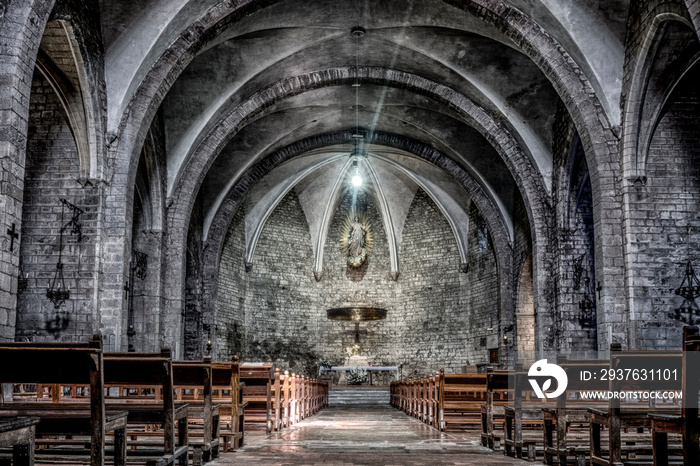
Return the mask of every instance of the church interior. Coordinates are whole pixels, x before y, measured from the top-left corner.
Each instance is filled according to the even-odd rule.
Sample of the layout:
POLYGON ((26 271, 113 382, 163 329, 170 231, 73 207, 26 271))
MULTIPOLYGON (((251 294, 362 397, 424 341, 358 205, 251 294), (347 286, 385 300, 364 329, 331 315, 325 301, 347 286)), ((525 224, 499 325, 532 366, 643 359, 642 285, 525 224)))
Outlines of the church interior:
POLYGON ((629 464, 642 458, 657 464, 694 464, 699 456, 698 375, 690 373, 700 319, 700 41, 700 0, 0 0, 0 384, 0 464, 65 464, 51 438, 60 437, 74 450, 83 434, 88 464, 326 464, 522 464, 528 459, 549 464, 629 464), (636 353, 675 364, 686 398, 670 407, 675 421, 660 420, 650 406, 642 424, 608 417, 586 411, 578 421, 527 417, 520 398, 528 368, 545 359, 568 370, 584 360, 608 369, 636 353), (133 453, 153 440, 132 432, 135 413, 117 415, 130 403, 157 403, 158 460, 133 453), (92 428, 60 433, 31 403, 61 405, 82 404, 92 428), (194 366, 207 374, 202 382, 184 382, 194 366), (19 447, 10 432, 32 433, 19 447), (510 433, 509 403, 514 403, 514 438, 510 433), (110 387, 128 387, 113 401, 110 387))

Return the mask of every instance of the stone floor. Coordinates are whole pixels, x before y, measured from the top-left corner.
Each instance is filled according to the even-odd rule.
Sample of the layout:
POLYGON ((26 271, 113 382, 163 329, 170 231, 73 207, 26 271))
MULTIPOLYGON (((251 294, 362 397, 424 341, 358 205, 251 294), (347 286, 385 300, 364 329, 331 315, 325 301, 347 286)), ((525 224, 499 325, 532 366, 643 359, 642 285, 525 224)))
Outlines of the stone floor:
POLYGON ((262 433, 246 433, 247 446, 234 453, 223 454, 214 464, 218 466, 238 464, 253 465, 394 465, 398 466, 451 465, 515 465, 526 466, 527 462, 506 457, 501 453, 495 453, 480 446, 478 433, 454 434, 442 433, 391 407, 390 406, 370 406, 330 407, 290 428, 267 436, 262 433))

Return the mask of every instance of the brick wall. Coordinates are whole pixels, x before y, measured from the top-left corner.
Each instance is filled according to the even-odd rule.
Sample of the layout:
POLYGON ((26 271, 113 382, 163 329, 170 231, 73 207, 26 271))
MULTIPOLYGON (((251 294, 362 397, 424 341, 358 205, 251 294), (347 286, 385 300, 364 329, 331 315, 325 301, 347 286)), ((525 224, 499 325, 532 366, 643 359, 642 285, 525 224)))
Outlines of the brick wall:
POLYGON ((514 220, 513 262, 515 271, 514 278, 514 291, 513 295, 516 318, 516 326, 515 331, 509 335, 517 338, 516 344, 519 358, 522 362, 533 361, 536 344, 534 290, 531 231, 526 208, 522 199, 518 198, 515 203, 513 216, 514 220))
POLYGON ((204 332, 201 306, 203 289, 202 246, 202 212, 200 203, 196 201, 190 220, 190 226, 187 241, 186 264, 187 271, 185 299, 184 330, 184 359, 201 359, 204 353, 208 332, 204 332))
POLYGON ((79 182, 80 168, 75 141, 68 125, 65 113, 58 98, 47 81, 39 74, 35 72, 31 95, 23 207, 21 257, 23 270, 29 280, 28 289, 18 297, 16 339, 83 341, 97 330, 97 316, 94 307, 94 277, 96 261, 97 213, 99 206, 99 191, 88 184, 84 189, 79 182), (83 240, 78 244, 76 235, 70 235, 70 227, 65 231, 62 253, 63 271, 66 287, 70 289, 70 298, 57 311, 46 296, 46 290, 54 276, 59 255, 58 245, 62 211, 64 225, 71 220, 71 210, 62 208, 61 197, 85 211, 81 216, 83 240))
POLYGON ((405 223, 399 257, 401 273, 398 281, 391 280, 388 248, 379 213, 371 197, 360 193, 357 203, 365 206, 374 232, 374 249, 367 265, 357 269, 349 269, 339 251, 338 232, 351 201, 350 195, 344 197, 331 223, 329 238, 324 251, 324 273, 321 283, 314 280, 311 240, 304 216, 294 191, 284 199, 266 223, 258 244, 252 270, 246 274, 243 263, 243 208, 237 212, 228 234, 220 265, 217 305, 217 359, 225 360, 236 352, 245 360, 272 360, 295 371, 310 374, 316 373, 319 361, 328 359, 341 364, 354 343, 353 323, 327 321, 325 309, 356 304, 383 307, 389 310, 387 320, 361 323, 360 328, 369 332, 360 336, 362 351, 372 364, 400 365, 403 375, 421 374, 441 368, 456 372, 468 359, 471 363, 484 362, 488 359, 487 336, 498 334, 498 285, 493 248, 487 235, 486 249, 478 250, 476 209, 472 209, 474 217, 470 223, 470 268, 467 274, 459 272, 459 255, 452 231, 441 213, 424 192, 418 191, 405 223))
POLYGON ((700 93, 696 85, 700 77, 700 68, 696 65, 676 89, 664 111, 652 139, 647 164, 647 180, 645 185, 640 184, 630 196, 629 247, 634 309, 634 316, 637 321, 636 340, 638 348, 678 348, 683 323, 668 316, 684 301, 672 292, 681 285, 686 262, 690 259, 695 267, 699 267, 700 223, 700 163, 700 147, 697 142, 700 137, 700 93))
POLYGON ((216 328, 216 340, 214 344, 220 360, 228 360, 232 354, 242 355, 245 347, 245 320, 244 303, 247 287, 247 278, 244 261, 245 249, 244 220, 245 207, 241 207, 236 212, 226 236, 224 250, 220 260, 214 321, 216 328))

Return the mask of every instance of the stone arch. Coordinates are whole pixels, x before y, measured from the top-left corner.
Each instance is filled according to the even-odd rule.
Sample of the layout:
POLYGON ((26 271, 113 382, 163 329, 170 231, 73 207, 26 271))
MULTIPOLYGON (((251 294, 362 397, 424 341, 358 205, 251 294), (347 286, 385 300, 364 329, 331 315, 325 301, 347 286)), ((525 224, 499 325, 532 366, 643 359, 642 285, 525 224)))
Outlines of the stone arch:
MULTIPOLYGON (((70 126, 81 146, 82 168, 74 177, 86 190, 86 197, 96 196, 96 187, 102 162, 103 146, 100 139, 103 132, 102 104, 105 100, 103 75, 101 67, 92 65, 101 62, 101 44, 95 38, 100 34, 94 34, 99 25, 84 19, 83 11, 89 10, 84 2, 70 0, 57 4, 52 0, 38 2, 31 0, 4 5, 0 17, 0 28, 3 32, 5 53, 0 59, 0 80, 8 93, 15 97, 5 101, 8 105, 0 110, 0 119, 7 123, 8 131, 4 132, 0 142, 0 151, 3 155, 3 170, 12 175, 5 182, 17 187, 12 195, 2 194, 2 202, 6 202, 6 222, 21 225, 24 171, 27 142, 29 105, 34 69, 42 69, 47 77, 56 77, 55 68, 48 65, 44 55, 38 58, 41 42, 50 20, 55 20, 64 25, 68 43, 73 52, 71 59, 75 66, 78 85, 73 87, 83 92, 82 96, 63 94, 70 99, 69 113, 75 114, 74 109, 83 107, 84 121, 79 122, 73 119, 70 126)), ((16 296, 11 293, 6 299, 2 296, 0 310, 4 312, 5 304, 13 308, 8 313, 7 325, 0 324, 0 338, 14 338, 16 296)), ((85 314, 94 314, 100 305, 95 291, 89 300, 85 314)), ((54 89, 60 94, 65 90, 66 81, 60 78, 52 81, 54 89)), ((11 277, 16 277, 17 261, 12 261, 8 268, 3 267, 11 277)), ((9 192, 3 188, 3 193, 9 192)))
POLYGON ((658 6, 650 15, 649 25, 633 58, 634 62, 631 68, 631 76, 627 98, 625 102, 622 153, 624 177, 633 182, 637 179, 644 184, 646 177, 646 161, 652 136, 665 103, 685 74, 700 57, 700 47, 693 26, 686 17, 686 12, 677 5, 666 4, 658 6), (679 41, 666 41, 662 47, 662 40, 671 28, 688 31, 685 39, 694 39, 694 45, 684 40, 682 45, 679 41), (663 76, 656 76, 661 71, 654 67, 661 65, 663 76), (655 78, 660 81, 653 87, 651 81, 655 78), (668 56, 672 53, 679 56, 675 59, 668 56), (663 48, 672 49, 664 52, 663 48))
MULTIPOLYGON (((592 178, 596 205, 601 207, 596 212, 596 222, 601 225, 615 222, 619 216, 619 205, 612 201, 616 187, 614 172, 618 164, 613 151, 617 141, 612 131, 611 125, 585 75, 561 45, 526 15, 500 2, 492 1, 446 0, 451 4, 471 11, 503 32, 545 72, 574 118, 593 168, 592 178)), ((193 58, 216 36, 215 31, 223 30, 243 17, 268 5, 268 1, 261 3, 251 1, 244 4, 220 5, 192 24, 157 58, 130 98, 120 119, 117 132, 109 139, 120 142, 113 155, 119 160, 131 160, 135 149, 142 144, 146 128, 172 83, 193 58), (117 152, 127 155, 116 157, 117 152)), ((617 301, 617 292, 623 281, 612 265, 621 252, 611 235, 605 237, 597 254, 601 254, 601 276, 605 275, 610 290, 604 304, 611 308, 617 301)), ((130 167, 121 167, 120 172, 126 179, 126 191, 132 185, 133 161, 130 167)), ((546 247, 535 244, 535 248, 540 250, 536 257, 546 255, 546 247)), ((538 268, 542 268, 544 273, 536 273, 538 277, 545 275, 545 260, 538 268)), ((547 303, 549 296, 542 296, 547 303)))
POLYGON ((82 38, 79 31, 69 19, 53 19, 47 23, 42 42, 50 42, 51 53, 40 49, 37 56, 36 67, 49 82, 54 91, 58 95, 67 115, 76 144, 81 163, 80 178, 84 182, 98 177, 101 166, 103 152, 101 110, 99 106, 99 92, 94 92, 92 82, 95 78, 90 75, 85 63, 85 51, 81 44, 82 38))
POLYGON ((55 87, 56 81, 45 77, 46 68, 40 72, 38 67, 33 79, 30 97, 22 213, 22 239, 20 259, 28 282, 27 288, 18 299, 16 334, 21 338, 70 341, 90 336, 97 327, 94 286, 97 267, 96 247, 97 223, 89 217, 97 218, 99 191, 92 186, 81 184, 82 160, 69 113, 61 94, 55 87), (53 303, 46 297, 46 289, 54 286, 70 290, 70 297, 62 303, 53 303))
MULTIPOLYGON (((216 299, 217 287, 216 278, 226 235, 230 224, 248 190, 266 174, 277 166, 299 155, 312 150, 353 141, 352 131, 333 132, 304 139, 280 149, 259 162, 247 171, 229 193, 225 201, 217 213, 209 230, 204 250, 204 320, 213 329, 215 319, 213 305, 216 299)), ((366 143, 386 146, 404 150, 445 170, 458 180, 472 196, 474 205, 488 223, 490 234, 496 250, 495 254, 499 275, 501 314, 506 328, 513 319, 513 312, 511 307, 512 279, 512 249, 507 231, 498 209, 472 177, 462 168, 448 157, 432 147, 406 137, 380 132, 374 132, 366 143)))
POLYGON ((536 169, 528 154, 523 150, 511 130, 467 97, 448 87, 413 74, 381 68, 371 67, 366 68, 340 67, 313 72, 283 80, 256 93, 235 108, 225 112, 223 116, 211 126, 207 133, 200 136, 181 167, 170 190, 174 206, 185 205, 194 196, 214 160, 239 129, 266 108, 287 98, 320 88, 337 86, 355 82, 384 85, 404 89, 424 95, 455 110, 493 146, 501 157, 530 205, 541 204, 547 195, 541 175, 536 169))
MULTIPOLYGON (((22 166, 26 168, 19 195, 22 202, 22 236, 24 245, 19 256, 29 284, 18 302, 16 334, 29 338, 45 339, 80 340, 93 334, 99 327, 99 302, 96 283, 99 273, 99 229, 100 189, 95 179, 102 157, 100 138, 102 124, 100 95, 103 91, 100 71, 87 68, 86 62, 100 57, 95 45, 88 46, 86 37, 94 32, 95 24, 79 15, 73 15, 77 5, 64 1, 46 17, 37 46, 27 108, 29 112, 22 166), (70 298, 58 307, 46 298, 46 289, 59 278, 57 262, 65 265, 60 285, 71 290, 70 298)), ((29 22, 39 21, 35 16, 29 22)))
POLYGON ((694 17, 693 15, 691 19, 693 23, 697 35, 700 39, 700 15, 697 11, 697 0, 684 0, 684 3, 689 12, 694 12, 694 17))
MULTIPOLYGON (((610 154, 602 141, 610 141, 608 133, 610 126, 600 103, 585 76, 572 58, 557 41, 529 17, 515 8, 494 0, 443 0, 444 2, 468 12, 506 34, 518 48, 536 63, 550 80, 576 121, 577 127, 593 157, 604 157, 600 162, 608 161, 610 154)), ((148 72, 130 95, 122 113, 115 133, 110 137, 115 140, 124 136, 126 140, 122 149, 131 154, 142 143, 145 130, 171 85, 180 73, 216 36, 215 32, 224 30, 237 23, 241 19, 277 2, 273 0, 250 0, 242 3, 226 5, 217 5, 204 16, 190 24, 153 63, 148 72)))
POLYGON ((696 251, 700 245, 700 207, 697 194, 700 190, 700 177, 698 171, 700 155, 697 144, 697 129, 700 124, 700 95, 696 84, 700 78, 700 62, 696 62, 676 86, 666 101, 651 139, 647 168, 648 178, 645 184, 632 185, 625 193, 625 204, 628 210, 625 241, 629 249, 626 262, 630 327, 630 347, 637 349, 655 348, 669 346, 680 336, 683 324, 698 323, 692 313, 676 311, 683 306, 696 306, 675 295, 674 290, 681 285, 687 264, 695 265, 698 259, 696 251))
POLYGON ((568 165, 566 220, 564 227, 564 247, 560 249, 560 256, 566 270, 573 270, 573 283, 571 283, 568 274, 562 272, 560 289, 563 294, 569 288, 573 306, 566 313, 568 300, 562 300, 560 307, 564 324, 562 328, 569 328, 568 337, 572 341, 565 347, 585 351, 595 352, 597 348, 597 326, 606 320, 598 315, 596 307, 595 230, 593 219, 593 196, 591 184, 590 173, 580 139, 576 133, 571 143, 568 165))
MULTIPOLYGON (((7 129, 0 138, 0 152, 2 156, 2 168, 7 177, 2 183, 2 202, 5 207, 2 216, 6 225, 16 224, 16 228, 21 228, 22 206, 22 192, 15 187, 23 185, 28 123, 29 101, 35 62, 41 37, 53 6, 53 1, 35 1, 14 2, 10 5, 3 4, 0 27, 3 32, 3 41, 6 52, 0 58, 0 80, 7 93, 17 98, 4 99, 0 111, 0 120, 6 123, 7 129)), ((0 275, 11 284, 11 290, 0 290, 0 340, 13 340, 15 336, 16 310, 17 299, 16 288, 20 248, 16 246, 9 255, 4 255, 0 275)))
MULTIPOLYGON (((281 99, 320 87, 336 85, 357 80, 364 82, 380 82, 389 86, 405 87, 430 97, 455 109, 491 143, 509 168, 524 196, 532 231, 535 232, 534 249, 541 252, 536 255, 538 261, 536 268, 545 269, 546 260, 550 209, 541 177, 510 132, 470 100, 449 88, 414 75, 380 68, 346 68, 320 71, 288 79, 255 94, 232 111, 215 127, 209 132, 205 143, 200 144, 194 155, 189 159, 178 180, 169 217, 169 233, 177 238, 172 240, 170 244, 182 244, 190 209, 196 192, 215 157, 241 126, 258 112, 281 99)), ((167 267, 168 273, 178 275, 167 280, 175 292, 183 289, 179 285, 184 279, 182 264, 167 267)), ((548 285, 543 278, 537 289, 546 290, 548 285)), ((178 254, 169 254, 170 258, 176 259, 178 254)))
POLYGON ((159 293, 161 288, 162 240, 162 230, 164 222, 164 196, 162 156, 163 150, 159 145, 151 129, 141 155, 135 185, 133 210, 132 215, 131 241, 128 260, 127 297, 125 317, 126 323, 126 338, 121 345, 132 351, 155 351, 159 348, 160 316, 150 311, 160 307, 159 293))

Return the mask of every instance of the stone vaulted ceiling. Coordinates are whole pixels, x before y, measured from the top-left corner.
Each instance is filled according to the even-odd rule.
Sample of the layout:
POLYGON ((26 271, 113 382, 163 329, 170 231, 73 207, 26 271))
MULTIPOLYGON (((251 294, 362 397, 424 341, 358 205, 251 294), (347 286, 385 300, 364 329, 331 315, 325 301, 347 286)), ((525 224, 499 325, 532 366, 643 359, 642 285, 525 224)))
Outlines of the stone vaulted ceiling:
MULTIPOLYGON (((328 206, 335 204, 347 181, 349 156, 356 143, 365 155, 363 168, 393 244, 392 271, 398 273, 398 253, 406 204, 419 187, 430 195, 451 224, 460 249, 462 263, 466 263, 467 202, 472 198, 483 212, 486 203, 498 217, 489 221, 499 223, 512 239, 513 208, 518 197, 532 203, 522 188, 527 183, 540 186, 545 195, 551 188, 553 126, 563 102, 553 78, 531 50, 522 50, 499 23, 480 17, 481 3, 526 18, 533 34, 553 38, 568 55, 595 93, 610 124, 618 126, 625 20, 629 3, 625 0, 581 2, 574 0, 513 0, 509 3, 482 1, 322 1, 113 0, 101 2, 108 98, 108 130, 115 135, 152 72, 160 63, 198 41, 192 52, 181 55, 160 96, 166 136, 168 197, 175 196, 186 178, 197 178, 196 190, 204 210, 204 236, 238 186, 255 181, 245 191, 254 205, 246 219, 246 262, 253 261, 256 240, 267 216, 285 194, 297 187, 317 252, 321 250, 327 234, 328 206), (518 162, 506 159, 515 146, 524 155, 518 162), (464 177, 471 179, 473 189, 465 188, 464 177)), ((316 271, 323 269, 317 256, 316 271)))

